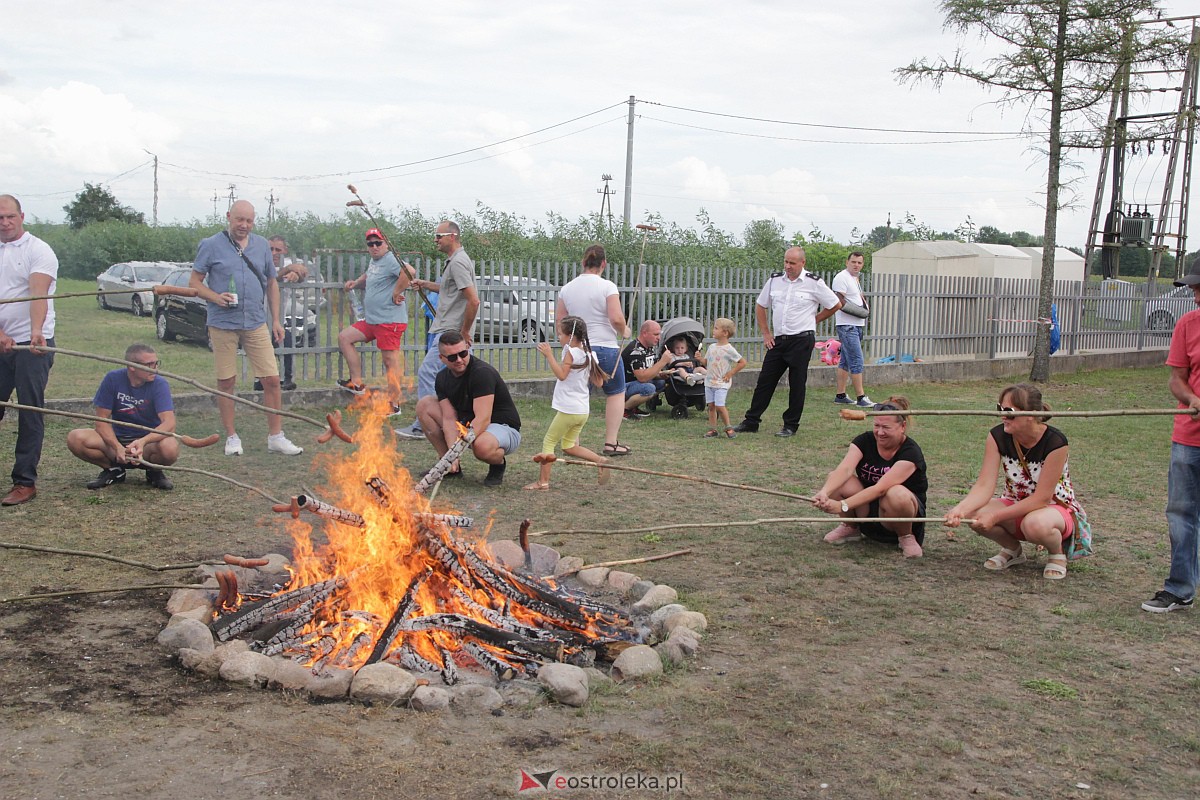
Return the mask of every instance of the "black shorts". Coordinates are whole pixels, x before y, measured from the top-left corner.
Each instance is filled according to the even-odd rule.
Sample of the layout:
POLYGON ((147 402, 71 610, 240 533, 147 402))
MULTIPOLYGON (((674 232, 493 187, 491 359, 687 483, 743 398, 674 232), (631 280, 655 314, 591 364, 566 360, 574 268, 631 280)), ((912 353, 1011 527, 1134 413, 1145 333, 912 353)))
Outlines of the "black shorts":
MULTIPOLYGON (((861 533, 869 539, 883 543, 898 544, 898 535, 892 531, 885 528, 883 523, 873 522, 863 522, 859 527, 861 533)), ((917 542, 923 545, 925 534, 925 522, 913 523, 912 532, 917 542)), ((867 517, 880 517, 879 501, 875 500, 870 503, 867 517)), ((925 503, 918 499, 918 507, 916 516, 926 516, 926 511, 925 503)), ((853 518, 847 521, 853 522, 853 518)))

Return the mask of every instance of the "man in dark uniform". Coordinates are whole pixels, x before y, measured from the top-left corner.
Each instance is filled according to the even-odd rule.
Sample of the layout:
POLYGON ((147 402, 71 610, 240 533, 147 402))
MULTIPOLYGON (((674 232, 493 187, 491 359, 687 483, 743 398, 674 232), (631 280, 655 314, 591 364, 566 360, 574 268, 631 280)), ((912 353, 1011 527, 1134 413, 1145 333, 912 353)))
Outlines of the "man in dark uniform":
POLYGON ((842 305, 841 300, 818 276, 805 270, 805 253, 801 247, 792 247, 785 252, 785 271, 772 274, 756 300, 756 319, 767 349, 750 407, 743 421, 734 427, 737 432, 756 433, 780 379, 787 371, 789 382, 789 404, 783 415, 783 426, 775 436, 788 437, 795 435, 804 407, 808 367, 815 344, 815 329, 817 324, 835 313, 842 305), (768 309, 772 316, 770 328, 767 317, 768 309))

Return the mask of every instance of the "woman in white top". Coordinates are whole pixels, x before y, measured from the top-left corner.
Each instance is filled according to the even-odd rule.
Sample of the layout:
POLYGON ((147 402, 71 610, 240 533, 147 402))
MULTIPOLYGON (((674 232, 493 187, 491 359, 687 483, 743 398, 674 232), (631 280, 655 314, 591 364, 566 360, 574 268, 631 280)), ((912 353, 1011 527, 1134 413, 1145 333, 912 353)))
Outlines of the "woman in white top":
POLYGON ((568 283, 560 290, 556 305, 556 320, 572 315, 581 318, 588 328, 593 350, 606 378, 601 388, 606 396, 604 456, 624 456, 632 451, 618 440, 621 423, 624 417, 625 393, 624 365, 621 360, 618 339, 631 337, 631 333, 621 308, 618 290, 613 282, 600 277, 607 265, 603 246, 597 244, 589 247, 585 252, 582 263, 583 273, 568 283))
MULTIPOLYGON (((579 436, 589 417, 589 382, 599 386, 607 376, 601 369, 590 345, 586 323, 579 317, 567 316, 558 319, 557 329, 559 340, 563 345, 561 362, 556 360, 549 343, 541 342, 536 347, 546 358, 557 379, 551 406, 557 413, 544 438, 541 454, 534 459, 541 465, 538 481, 524 486, 529 490, 549 490, 552 460, 545 456, 552 456, 556 445, 561 445, 564 454, 581 458, 600 464, 606 463, 609 459, 599 455, 579 444, 579 436)), ((599 481, 602 485, 608 481, 608 470, 600 468, 599 481)))

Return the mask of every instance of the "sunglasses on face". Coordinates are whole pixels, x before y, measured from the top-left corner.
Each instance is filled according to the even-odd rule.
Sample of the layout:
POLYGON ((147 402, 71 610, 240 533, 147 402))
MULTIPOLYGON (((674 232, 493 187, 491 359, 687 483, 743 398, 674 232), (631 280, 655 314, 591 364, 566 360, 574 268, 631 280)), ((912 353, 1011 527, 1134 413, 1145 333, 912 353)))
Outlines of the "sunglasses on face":
POLYGON ((1015 412, 1019 411, 1019 409, 1007 406, 1004 406, 998 403, 997 402, 996 409, 997 411, 1003 414, 1011 414, 1015 412))
POLYGON ((380 240, 367 240, 366 243, 368 247, 383 246, 384 242, 380 240))
POLYGON ((449 362, 452 363, 465 358, 469 355, 469 350, 464 350, 447 354, 441 356, 449 362))
POLYGON ((434 235, 436 240, 440 241, 440 239, 450 236, 455 235, 452 233, 435 233, 434 235))
POLYGON ((144 368, 153 370, 158 368, 160 364, 160 360, 156 360, 151 362, 137 362, 140 366, 144 368))

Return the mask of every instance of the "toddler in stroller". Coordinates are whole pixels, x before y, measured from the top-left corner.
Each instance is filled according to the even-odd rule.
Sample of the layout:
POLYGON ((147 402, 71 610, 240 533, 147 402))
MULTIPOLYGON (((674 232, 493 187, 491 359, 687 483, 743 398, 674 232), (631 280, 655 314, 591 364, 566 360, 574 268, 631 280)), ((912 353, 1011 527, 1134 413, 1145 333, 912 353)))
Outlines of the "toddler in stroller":
POLYGON ((703 359, 696 355, 705 336, 705 329, 695 320, 684 316, 667 321, 662 328, 662 338, 665 348, 675 355, 671 365, 661 373, 666 380, 663 392, 663 398, 672 411, 672 418, 680 419, 689 417, 689 407, 702 411, 705 407, 704 382, 706 372, 703 359))

